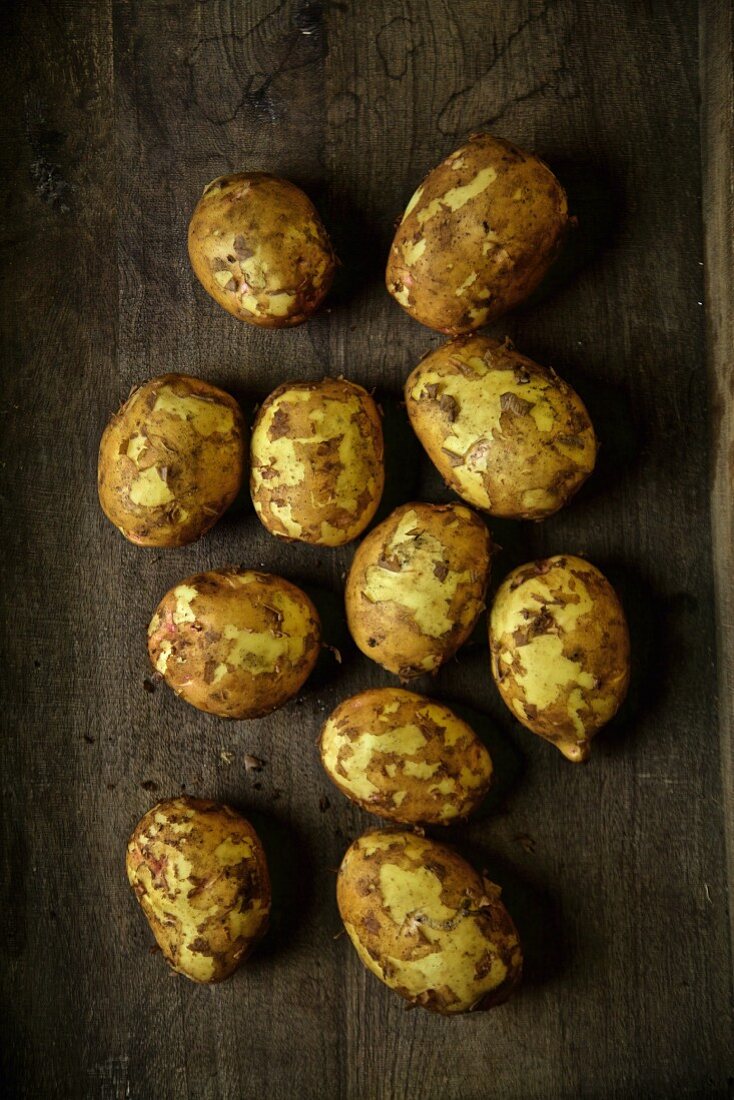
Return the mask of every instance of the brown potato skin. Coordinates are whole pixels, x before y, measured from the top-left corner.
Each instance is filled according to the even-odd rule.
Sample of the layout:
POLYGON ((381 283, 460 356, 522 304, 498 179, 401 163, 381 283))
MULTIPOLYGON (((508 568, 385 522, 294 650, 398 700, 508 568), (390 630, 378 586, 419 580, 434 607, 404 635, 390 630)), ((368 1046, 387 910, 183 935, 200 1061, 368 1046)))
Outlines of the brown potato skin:
POLYGON ((482 519, 462 504, 435 505, 411 502, 398 508, 363 540, 356 552, 346 582, 345 599, 348 624, 353 639, 363 653, 405 681, 437 669, 451 657, 468 638, 482 610, 490 571, 491 541, 482 519))
POLYGON ((372 396, 360 386, 343 379, 327 379, 313 383, 286 383, 278 387, 262 404, 254 424, 251 442, 250 490, 255 511, 266 529, 279 538, 326 546, 342 546, 359 536, 372 520, 380 501, 384 485, 384 446, 380 415, 372 396))
POLYGON ((207 800, 183 797, 157 803, 138 823, 127 845, 126 862, 127 877, 168 965, 194 982, 217 983, 229 977, 245 959, 268 928, 271 894, 268 868, 263 846, 250 823, 228 806, 207 800))
POLYGON ((238 319, 257 326, 279 328, 302 324, 319 308, 331 285, 336 265, 336 259, 327 233, 314 206, 302 190, 289 181, 261 172, 243 172, 214 179, 205 189, 193 213, 188 230, 188 251, 193 270, 204 288, 217 303, 238 319))
POLYGON ((561 249, 569 221, 566 193, 547 165, 536 156, 488 133, 477 133, 429 173, 409 203, 391 246, 386 274, 387 290, 413 318, 439 332, 454 335, 470 332, 494 320, 526 299, 539 284, 561 249))
POLYGON ((98 489, 100 504, 106 516, 130 542, 147 547, 173 547, 188 544, 206 533, 234 501, 242 484, 245 458, 244 423, 238 403, 229 394, 199 379, 179 374, 168 374, 153 379, 136 388, 107 424, 100 442, 98 465, 98 489), (150 473, 154 476, 147 504, 145 498, 132 499, 150 473), (172 409, 177 408, 185 415, 176 415, 172 409))
POLYGON ((424 357, 409 376, 405 386, 406 407, 412 425, 427 454, 449 486, 469 504, 498 517, 540 520, 558 511, 575 494, 595 467, 597 445, 593 426, 581 398, 556 373, 519 354, 508 340, 503 343, 481 334, 455 338, 424 357))
POLYGON ((343 701, 332 713, 323 727, 319 742, 321 762, 331 781, 349 798, 371 813, 399 823, 447 825, 466 816, 479 807, 492 782, 492 757, 471 727, 444 704, 394 686, 367 690, 343 701))
POLYGON ((572 762, 579 763, 589 759, 591 738, 617 711, 626 696, 630 674, 630 641, 624 610, 611 584, 597 568, 579 557, 560 555, 518 567, 506 577, 497 591, 488 620, 492 674, 503 701, 524 726, 553 743, 572 762))
POLYGON ((283 705, 298 692, 314 668, 320 649, 320 621, 313 603, 299 588, 279 576, 243 569, 225 569, 191 576, 172 588, 159 603, 148 630, 148 647, 151 664, 181 698, 198 709, 226 718, 247 719, 261 717, 283 705))
POLYGON ((363 964, 390 988, 414 1005, 445 1015, 487 1009, 505 1002, 519 982, 522 971, 522 951, 515 926, 500 899, 500 888, 481 876, 452 848, 408 831, 381 830, 365 834, 355 841, 344 856, 337 879, 337 902, 347 933, 363 964))

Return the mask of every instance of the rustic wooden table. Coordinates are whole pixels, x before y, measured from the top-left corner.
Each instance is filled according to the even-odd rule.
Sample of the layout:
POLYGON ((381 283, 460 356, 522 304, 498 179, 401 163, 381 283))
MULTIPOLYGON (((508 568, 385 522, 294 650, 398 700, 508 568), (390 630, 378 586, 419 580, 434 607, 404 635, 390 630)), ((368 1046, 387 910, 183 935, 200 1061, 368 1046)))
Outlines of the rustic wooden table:
POLYGON ((282 0, 30 0, 3 5, 3 380, 3 785, 3 1065, 5 1096, 441 1100, 731 1096, 731 953, 726 834, 731 822, 731 491, 726 462, 732 462, 731 3, 677 0, 345 0, 326 4, 282 0), (543 293, 492 329, 571 380, 587 402, 603 443, 598 472, 569 509, 541 525, 489 522, 501 546, 494 581, 520 561, 559 550, 586 554, 618 584, 631 620, 635 672, 628 704, 596 744, 589 766, 576 768, 512 721, 492 688, 483 633, 423 689, 469 707, 497 757, 498 791, 485 816, 453 834, 458 845, 502 884, 526 945, 526 984, 508 1005, 484 1015, 449 1021, 410 1011, 365 971, 342 935, 334 898, 335 870, 349 841, 372 822, 328 785, 313 745, 324 715, 347 694, 391 679, 357 653, 345 634, 340 591, 351 554, 284 545, 268 537, 245 502, 198 544, 163 554, 129 546, 101 516, 95 493, 96 446, 106 418, 136 382, 168 370, 196 373, 238 394, 247 411, 281 380, 343 374, 376 389, 385 410, 391 457, 386 509, 409 498, 449 499, 412 437, 399 401, 404 376, 440 338, 401 313, 380 279, 394 220, 422 175, 478 126, 541 152, 567 186, 580 227, 543 293), (188 708, 163 687, 146 692, 145 624, 160 595, 181 576, 234 561, 271 569, 313 588, 343 665, 328 654, 301 698, 262 722, 227 724, 188 708), (125 838, 154 800, 183 791, 232 801, 261 829, 276 878, 273 929, 253 960, 222 987, 201 988, 168 973, 124 878, 125 838), (192 278, 185 250, 187 219, 205 182, 242 166, 290 176, 310 192, 331 230, 344 266, 326 312, 294 331, 264 332, 240 324, 211 303, 192 278), (245 774, 246 752, 265 759, 263 772, 245 774))

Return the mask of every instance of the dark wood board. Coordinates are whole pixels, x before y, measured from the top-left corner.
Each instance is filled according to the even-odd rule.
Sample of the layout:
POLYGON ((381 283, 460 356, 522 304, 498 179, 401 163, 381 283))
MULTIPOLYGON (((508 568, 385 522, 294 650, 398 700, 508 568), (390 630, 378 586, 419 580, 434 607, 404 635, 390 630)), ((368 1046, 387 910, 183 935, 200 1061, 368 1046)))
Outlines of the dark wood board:
POLYGON ((2 358, 3 662, 2 1094, 23 1097, 179 1098, 292 1097, 328 1100, 730 1096, 734 1074, 731 1027, 732 615, 732 12, 730 3, 677 0, 346 0, 324 4, 284 0, 10 0, 2 7, 2 358), (456 844, 501 883, 526 945, 526 984, 508 1005, 487 1014, 449 1021, 410 1011, 363 969, 339 928, 334 873, 348 842, 373 821, 338 795, 321 772, 314 744, 323 717, 344 696, 391 679, 356 653, 345 634, 340 589, 353 550, 320 551, 273 541, 244 502, 198 545, 163 553, 134 549, 103 518, 96 503, 96 450, 104 421, 136 382, 167 370, 191 372, 230 388, 247 409, 284 379, 343 374, 375 389, 384 407, 390 446, 388 507, 412 498, 449 499, 412 438, 399 402, 404 376, 439 338, 404 315, 383 291, 382 270, 394 220, 424 172, 479 126, 538 150, 566 183, 580 227, 544 290, 491 330, 572 380, 588 404, 603 443, 598 471, 569 509, 541 525, 489 522, 500 545, 495 582, 519 561, 559 550, 586 554, 617 583, 631 619, 635 670, 628 704, 596 742, 589 766, 577 768, 508 718, 491 683, 483 632, 423 690, 471 708, 496 757, 499 792, 483 817, 452 833, 456 844), (327 652, 302 698, 261 722, 225 724, 188 708, 163 687, 146 693, 145 625, 161 593, 186 574, 234 561, 278 571, 313 588, 342 666, 327 652), (258 953, 231 981, 210 990, 169 975, 123 875, 126 836, 152 802, 183 789, 240 806, 262 831, 275 876, 274 926, 258 953), (304 185, 328 223, 344 265, 326 312, 292 332, 259 332, 223 314, 194 282, 185 252, 186 221, 205 182, 238 167, 270 169, 304 185), (266 760, 262 773, 245 775, 246 752, 266 760))

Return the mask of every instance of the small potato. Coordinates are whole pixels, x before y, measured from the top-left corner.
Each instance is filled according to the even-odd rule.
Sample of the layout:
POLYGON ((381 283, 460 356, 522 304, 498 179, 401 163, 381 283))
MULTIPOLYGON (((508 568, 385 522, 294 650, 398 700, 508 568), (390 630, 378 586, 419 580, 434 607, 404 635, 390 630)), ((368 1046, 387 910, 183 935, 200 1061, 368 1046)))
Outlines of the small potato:
POLYGON ((259 171, 221 177, 208 184, 192 215, 188 233, 189 256, 194 271, 204 288, 219 305, 239 319, 258 326, 285 327, 302 323, 316 311, 330 288, 337 263, 328 235, 312 203, 300 189, 289 181, 259 171))
POLYGON ((446 824, 466 816, 479 806, 489 788, 492 775, 492 763, 490 755, 471 727, 444 705, 400 688, 387 687, 365 691, 342 702, 332 713, 323 727, 320 740, 321 761, 330 779, 348 797, 365 809, 381 817, 408 824, 446 824))
POLYGON ((409 832, 385 830, 367 833, 353 843, 343 858, 337 881, 337 901, 344 926, 364 966, 413 1005, 446 1015, 490 1008, 506 1001, 521 978, 522 951, 513 921, 500 900, 500 888, 473 870, 452 848, 409 832))
POLYGON ((251 448, 251 493, 254 507, 263 525, 277 537, 326 546, 340 546, 359 536, 374 516, 384 488, 383 441, 380 417, 374 400, 362 387, 341 379, 326 379, 318 383, 290 383, 279 386, 263 403, 253 429, 251 448))
POLYGON ((245 452, 243 419, 238 404, 230 395, 198 379, 184 375, 170 374, 153 379, 137 388, 107 424, 100 443, 98 466, 98 493, 103 512, 128 540, 139 545, 153 547, 181 546, 199 538, 214 525, 236 497, 242 482, 245 452))
POLYGON ((250 823, 228 806, 206 800, 182 797, 157 804, 138 823, 127 846, 126 873, 166 961, 173 970, 201 983, 219 982, 234 973, 267 929, 271 896, 267 862, 261 842, 250 823))
POLYGON ((597 442, 587 411, 575 391, 554 373, 519 354, 508 341, 502 344, 488 337, 476 335, 454 339, 425 357, 409 376, 405 388, 407 411, 417 436, 447 484, 467 502, 496 516, 520 519, 540 519, 557 511, 570 499, 594 469, 597 442))
POLYGON ((503 701, 524 726, 550 741, 573 763, 587 760, 592 736, 615 715, 627 692, 630 669, 630 645, 625 613, 613 588, 599 570, 581 558, 563 554, 524 565, 511 572, 500 585, 491 610, 489 628, 492 673, 503 701))
POLYGON ((429 174, 409 201, 391 247, 386 276, 387 290, 412 317, 431 328, 452 335, 470 332, 488 323, 526 299, 538 285, 561 249, 569 219, 565 192, 551 171, 538 157, 488 133, 476 133, 429 174))
POLYGON ((159 604, 148 628, 148 648, 151 662, 173 690, 187 702, 201 710, 227 718, 247 719, 259 717, 278 708, 297 693, 314 667, 320 650, 320 622, 311 600, 299 588, 280 577, 255 571, 228 569, 193 575, 169 591, 159 604))
POLYGON ((406 680, 427 672, 435 672, 467 640, 483 608, 490 567, 491 541, 485 525, 477 515, 461 504, 436 505, 413 503, 400 507, 366 537, 357 550, 347 579, 345 596, 348 625, 357 646, 374 661, 406 680))

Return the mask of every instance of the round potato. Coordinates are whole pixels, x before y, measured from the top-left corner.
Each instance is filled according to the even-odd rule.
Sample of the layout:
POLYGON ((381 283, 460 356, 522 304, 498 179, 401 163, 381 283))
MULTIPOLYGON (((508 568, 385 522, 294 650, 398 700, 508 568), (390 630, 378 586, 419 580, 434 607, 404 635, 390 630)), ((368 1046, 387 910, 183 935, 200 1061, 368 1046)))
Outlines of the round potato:
POLYGON ((244 960, 267 929, 271 896, 267 862, 261 842, 251 824, 228 806, 205 800, 182 797, 156 804, 138 823, 127 846, 126 873, 166 961, 175 971, 196 982, 213 983, 229 977, 244 960))
POLYGON ((230 395, 198 379, 184 375, 170 374, 153 379, 137 388, 109 422, 101 438, 98 463, 98 493, 103 512, 130 542, 147 547, 172 547, 190 543, 210 529, 235 499, 242 483, 245 451, 243 418, 237 403, 230 395))
POLYGON ((255 421, 251 444, 251 493, 255 510, 264 526, 277 537, 325 546, 340 546, 359 536, 375 515, 384 485, 383 440, 380 416, 372 397, 361 387, 342 379, 326 379, 317 383, 290 383, 279 386, 264 402, 255 421))
POLYGON ((408 824, 446 824, 466 816, 479 806, 489 788, 492 775, 492 761, 489 753, 470 726, 443 704, 399 688, 388 687, 365 691, 342 702, 327 719, 320 737, 321 761, 330 779, 348 797, 365 809, 381 817, 408 824))
POLYGON ((407 410, 413 427, 424 448, 449 486, 469 503, 496 516, 520 519, 540 519, 557 511, 571 498, 593 470, 596 456, 596 438, 587 411, 575 391, 554 373, 519 354, 507 340, 502 344, 488 337, 478 335, 455 338, 423 359, 408 378, 405 388, 407 410))
POLYGON ((410 832, 384 830, 368 833, 354 842, 343 858, 337 881, 337 900, 344 926, 363 964, 383 982, 413 1004, 441 1014, 454 1014, 488 1008, 506 1001, 521 977, 522 951, 513 921, 500 900, 500 888, 481 876, 451 848, 410 832))
POLYGON ((227 718, 247 719, 259 717, 278 708, 298 692, 314 667, 320 650, 320 622, 311 600, 299 588, 280 577, 254 571, 231 569, 193 575, 170 590, 160 602, 148 628, 148 650, 153 666, 180 697, 198 709, 227 718))
POLYGON ((208 184, 192 215, 188 233, 188 250, 193 270, 204 288, 218 304, 240 320, 263 327, 286 327, 302 323, 316 311, 330 288, 337 263, 328 235, 312 203, 300 189, 289 181, 259 171, 221 177, 208 184))
POLYGON ((540 282, 560 250, 569 221, 566 194, 552 172, 538 157, 488 133, 477 133, 433 170, 411 197, 393 241, 385 277, 389 292, 412 317, 433 329, 452 335, 470 332, 495 319, 527 298, 540 282))
POLYGON ((463 505, 412 503, 398 508, 365 538, 357 550, 346 582, 346 609, 349 628, 357 646, 369 657, 404 680, 438 669, 467 640, 483 608, 490 567, 491 541, 482 519, 463 505))
POLYGON ((626 694, 630 670, 629 634, 624 612, 614 589, 598 569, 581 558, 563 554, 521 566, 510 573, 498 589, 490 614, 489 631, 492 673, 504 702, 525 727, 555 744, 567 759, 579 763, 589 758, 591 737, 616 713, 626 694))

